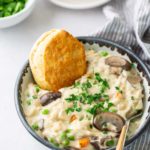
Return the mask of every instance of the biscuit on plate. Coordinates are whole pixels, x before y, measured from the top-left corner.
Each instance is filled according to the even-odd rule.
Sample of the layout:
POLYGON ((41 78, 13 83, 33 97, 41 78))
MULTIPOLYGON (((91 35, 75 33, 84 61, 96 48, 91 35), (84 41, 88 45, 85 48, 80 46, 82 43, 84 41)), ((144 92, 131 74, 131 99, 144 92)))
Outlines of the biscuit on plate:
POLYGON ((48 32, 44 33, 38 40, 33 47, 30 53, 29 60, 29 61, 33 76, 38 85, 42 88, 48 90, 56 91, 63 87, 69 86, 73 84, 75 80, 82 76, 86 71, 86 67, 85 50, 83 44, 80 42, 70 34, 67 32, 63 30, 59 30, 53 29, 48 32))

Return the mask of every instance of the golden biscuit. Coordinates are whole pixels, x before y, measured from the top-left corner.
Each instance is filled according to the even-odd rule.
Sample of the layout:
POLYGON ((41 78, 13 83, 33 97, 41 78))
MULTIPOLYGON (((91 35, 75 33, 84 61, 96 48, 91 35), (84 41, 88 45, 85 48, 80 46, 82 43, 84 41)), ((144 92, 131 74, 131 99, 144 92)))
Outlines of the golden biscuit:
POLYGON ((30 54, 29 59, 30 66, 35 80, 40 87, 44 89, 49 90, 56 91, 63 87, 69 86, 74 83, 74 81, 80 77, 86 72, 86 68, 85 51, 83 44, 81 43, 69 33, 63 30, 56 30, 54 29, 50 31, 43 34, 38 40, 33 47, 30 54))

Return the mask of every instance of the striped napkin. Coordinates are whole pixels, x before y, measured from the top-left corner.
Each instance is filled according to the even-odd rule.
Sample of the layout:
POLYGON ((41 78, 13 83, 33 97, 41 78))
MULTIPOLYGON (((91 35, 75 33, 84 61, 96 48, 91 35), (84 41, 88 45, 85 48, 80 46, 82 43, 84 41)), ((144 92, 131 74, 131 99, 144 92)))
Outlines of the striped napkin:
MULTIPOLYGON (((135 52, 145 63, 148 67, 150 70, 150 0, 113 0, 108 4, 111 4, 103 7, 103 11, 105 15, 108 19, 108 23, 100 30, 96 31, 98 32, 91 34, 94 36, 99 37, 119 43, 119 44, 129 48, 135 52)), ((125 148, 125 150, 150 150, 150 125, 149 125, 145 132, 135 141, 125 148)))

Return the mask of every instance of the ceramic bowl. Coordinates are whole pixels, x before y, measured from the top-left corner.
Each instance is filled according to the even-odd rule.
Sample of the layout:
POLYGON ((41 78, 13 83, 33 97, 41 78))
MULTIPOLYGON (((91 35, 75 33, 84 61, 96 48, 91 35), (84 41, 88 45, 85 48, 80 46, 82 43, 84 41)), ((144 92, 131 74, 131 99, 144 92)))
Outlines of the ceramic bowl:
POLYGON ((15 25, 19 23, 28 17, 31 13, 34 7, 36 0, 28 0, 26 4, 24 9, 17 13, 13 15, 6 17, 0 18, 0 28, 7 28, 15 25))
MULTIPOLYGON (((91 37, 79 37, 78 39, 82 42, 83 42, 86 48, 87 49, 91 49, 91 48, 97 51, 104 50, 104 48, 107 49, 112 49, 112 51, 116 51, 116 50, 123 55, 128 55, 132 62, 137 63, 138 67, 138 69, 143 75, 145 79, 144 81, 143 79, 145 97, 143 101, 144 101, 144 111, 140 124, 139 128, 137 129, 135 133, 130 139, 126 141, 125 146, 129 145, 132 142, 140 136, 144 131, 148 125, 150 121, 150 103, 149 92, 150 78, 150 74, 147 68, 143 62, 130 50, 117 44, 110 41, 105 40, 97 38, 91 37)), ((35 81, 33 80, 30 68, 28 61, 27 61, 23 67, 22 67, 17 79, 15 89, 15 103, 18 114, 24 126, 32 136, 44 145, 52 149, 53 150, 61 150, 58 148, 56 148, 47 141, 42 138, 34 132, 27 122, 23 111, 22 104, 22 100, 24 96, 24 92, 27 87, 28 83, 33 82, 35 81)), ((115 146, 114 148, 109 149, 111 150, 115 150, 115 146)))

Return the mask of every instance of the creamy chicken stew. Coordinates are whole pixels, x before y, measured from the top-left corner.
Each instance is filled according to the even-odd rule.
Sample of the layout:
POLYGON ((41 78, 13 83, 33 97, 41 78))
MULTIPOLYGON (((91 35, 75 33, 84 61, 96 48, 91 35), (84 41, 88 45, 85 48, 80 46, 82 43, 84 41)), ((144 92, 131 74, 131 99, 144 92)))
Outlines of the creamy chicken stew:
MULTIPOLYGON (((42 137, 47 140, 56 147, 64 148, 67 150, 80 150, 78 149, 93 150, 106 149, 115 146, 122 128, 126 120, 143 109, 143 105, 142 101, 143 97, 143 90, 142 79, 136 65, 130 61, 128 57, 125 57, 119 54, 111 54, 105 51, 97 52, 90 50, 86 52, 86 58, 88 66, 86 74, 79 79, 75 81, 74 85, 60 89, 58 92, 46 91, 39 88, 35 83, 30 83, 25 93, 25 97, 22 103, 24 112, 27 120, 30 125, 35 132, 42 137)), ((139 121, 132 121, 129 131, 130 131, 129 136, 133 135, 135 131, 134 130, 138 127, 139 121)))

